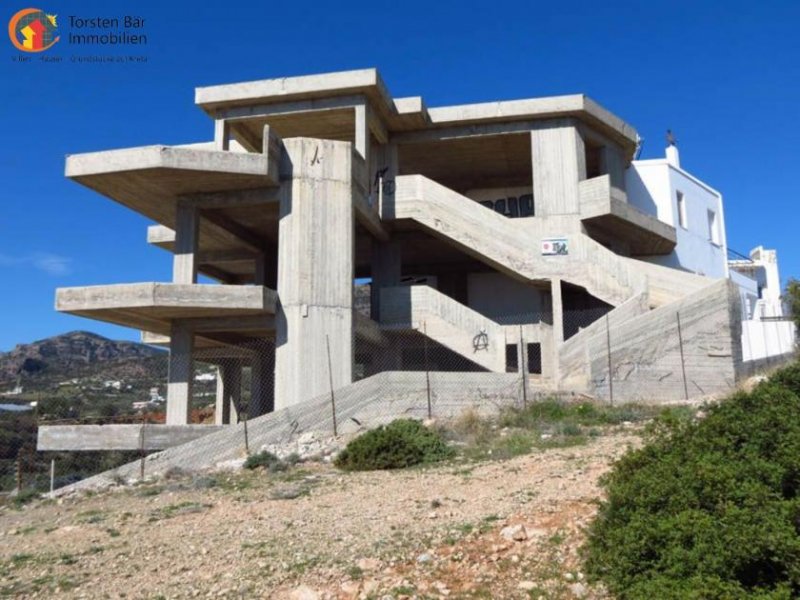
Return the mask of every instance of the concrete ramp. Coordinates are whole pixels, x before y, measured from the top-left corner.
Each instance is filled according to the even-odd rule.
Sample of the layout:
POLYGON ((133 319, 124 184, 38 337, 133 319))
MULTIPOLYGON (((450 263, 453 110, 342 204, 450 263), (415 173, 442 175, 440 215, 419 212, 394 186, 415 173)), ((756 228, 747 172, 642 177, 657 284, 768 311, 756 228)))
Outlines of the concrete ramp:
MULTIPOLYGON (((338 434, 350 434, 404 417, 425 419, 428 414, 426 377, 424 372, 408 372, 391 371, 380 373, 335 391, 338 434)), ((469 408, 488 413, 519 401, 521 396, 521 380, 517 374, 490 373, 430 372, 432 415, 439 419, 454 416, 469 408)), ((220 463, 245 457, 244 424, 239 423, 192 441, 149 456, 146 463, 146 474, 150 476, 162 474, 173 467, 193 471, 211 468, 220 463)), ((305 432, 319 432, 332 435, 333 425, 330 397, 326 395, 251 420, 248 424, 248 435, 251 452, 258 452, 264 445, 286 443, 305 432)), ((134 479, 139 477, 140 462, 136 461, 57 490, 57 495, 108 484, 116 477, 134 479)))
POLYGON ((430 338, 487 370, 500 373, 505 371, 505 333, 501 325, 433 288, 425 285, 386 287, 380 290, 381 298, 381 327, 386 328, 415 329, 422 332, 430 338), (476 344, 476 337, 485 332, 488 344, 476 344))

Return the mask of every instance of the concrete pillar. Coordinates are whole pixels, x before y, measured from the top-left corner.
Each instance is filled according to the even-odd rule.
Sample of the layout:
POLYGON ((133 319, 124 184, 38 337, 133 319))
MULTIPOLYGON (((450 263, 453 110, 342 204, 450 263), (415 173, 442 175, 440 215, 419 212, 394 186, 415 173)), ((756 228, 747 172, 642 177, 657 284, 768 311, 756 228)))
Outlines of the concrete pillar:
POLYGON ((179 201, 176 210, 175 237, 173 267, 173 283, 192 284, 197 282, 197 264, 196 255, 198 242, 199 222, 199 217, 197 209, 189 203, 179 201))
POLYGON ((275 349, 270 344, 258 345, 254 352, 251 370, 251 399, 248 408, 248 418, 253 418, 275 411, 275 349))
POLYGON ((284 140, 285 153, 282 170, 279 234, 278 293, 280 301, 276 317, 276 377, 275 408, 279 409, 329 392, 329 374, 326 341, 330 344, 333 383, 336 388, 352 383, 353 343, 354 213, 352 197, 352 146, 347 142, 301 138, 284 140))
POLYGON ((228 123, 225 119, 215 119, 214 150, 225 151, 229 150, 230 140, 230 129, 228 123))
POLYGON ((366 103, 355 106, 355 150, 364 158, 369 174, 370 160, 370 135, 367 112, 368 110, 366 103))
POLYGON ((372 240, 371 269, 372 282, 371 287, 371 318, 376 321, 380 321, 380 288, 399 285, 401 281, 401 245, 396 241, 381 242, 377 240, 372 240))
POLYGON ((586 178, 586 161, 584 141, 573 119, 552 119, 535 126, 531 133, 532 175, 535 210, 536 216, 546 216, 579 213, 579 192, 578 183, 586 178))
POLYGON ((166 425, 182 425, 188 423, 190 402, 192 397, 193 375, 193 333, 182 321, 174 321, 171 328, 167 396, 166 425))
POLYGON ((217 381, 216 398, 215 421, 217 425, 229 424, 236 421, 237 415, 236 411, 240 401, 241 393, 241 366, 240 362, 232 359, 226 359, 222 366, 217 368, 217 381))

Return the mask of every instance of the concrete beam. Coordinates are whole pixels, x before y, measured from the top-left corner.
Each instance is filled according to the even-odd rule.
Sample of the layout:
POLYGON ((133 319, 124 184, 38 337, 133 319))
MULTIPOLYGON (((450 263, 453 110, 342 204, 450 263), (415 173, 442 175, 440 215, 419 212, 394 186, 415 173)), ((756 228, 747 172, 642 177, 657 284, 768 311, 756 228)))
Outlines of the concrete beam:
POLYGON ((223 427, 208 425, 190 425, 136 424, 106 424, 104 425, 39 425, 37 435, 37 451, 127 451, 143 449, 147 451, 161 450, 193 441, 207 435, 220 431, 223 427))
POLYGON ((279 187, 264 187, 242 190, 235 190, 220 192, 210 192, 184 196, 179 197, 179 202, 190 205, 199 210, 210 210, 230 208, 254 207, 268 205, 274 205, 279 203, 279 187))
POLYGON ((239 242, 256 253, 262 253, 266 251, 266 242, 261 236, 244 226, 223 214, 217 212, 206 210, 200 212, 202 219, 225 231, 235 238, 239 242))

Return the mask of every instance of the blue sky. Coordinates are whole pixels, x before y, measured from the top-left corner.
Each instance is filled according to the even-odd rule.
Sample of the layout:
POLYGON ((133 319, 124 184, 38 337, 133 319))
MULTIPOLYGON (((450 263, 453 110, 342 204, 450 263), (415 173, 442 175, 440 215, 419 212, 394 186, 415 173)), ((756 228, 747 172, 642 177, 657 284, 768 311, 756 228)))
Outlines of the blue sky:
MULTIPOLYGON (((760 243, 777 248, 783 277, 800 276, 797 193, 800 87, 800 2, 503 2, 380 2, 358 3, 272 2, 113 2, 44 0, 36 7, 57 15, 63 37, 71 14, 79 17, 139 15, 144 18, 148 44, 137 49, 149 58, 145 64, 71 64, 71 55, 123 52, 95 46, 77 50, 63 40, 47 54, 65 58, 61 64, 13 62, 18 53, 6 38, 0 44, 0 140, 0 350, 73 329, 86 329, 116 338, 137 339, 137 332, 53 312, 54 289, 63 286, 170 279, 170 255, 145 243, 146 219, 62 177, 65 154, 155 143, 183 143, 210 139, 214 125, 193 103, 194 86, 377 66, 394 96, 422 95, 429 106, 584 92, 636 127, 644 141, 642 159, 662 156, 665 129, 672 128, 678 137, 683 167, 724 193, 729 245, 743 252, 760 243)), ((16 11, 27 6, 3 4, 2 26, 16 11)))

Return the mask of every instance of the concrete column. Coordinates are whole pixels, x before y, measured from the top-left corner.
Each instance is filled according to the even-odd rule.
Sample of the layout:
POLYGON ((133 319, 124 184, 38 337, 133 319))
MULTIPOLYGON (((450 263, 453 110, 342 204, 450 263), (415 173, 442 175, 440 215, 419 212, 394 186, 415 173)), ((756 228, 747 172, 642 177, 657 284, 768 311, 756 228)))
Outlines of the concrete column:
POLYGON ((241 364, 237 361, 230 359, 226 359, 222 366, 217 368, 217 381, 216 398, 215 421, 217 425, 229 424, 237 419, 236 408, 240 400, 241 392, 241 364))
POLYGON ((276 379, 275 408, 279 409, 329 392, 328 358, 326 340, 330 343, 333 383, 336 388, 352 383, 353 343, 352 327, 354 260, 354 222, 352 168, 352 146, 347 142, 301 138, 284 140, 285 154, 283 159, 279 232, 278 293, 280 301, 276 317, 276 379))
POLYGON ((230 138, 230 129, 228 123, 225 119, 216 119, 215 121, 214 150, 226 151, 229 150, 230 138))
POLYGON ((197 262, 196 257, 199 227, 198 210, 188 202, 178 202, 176 213, 176 219, 173 267, 173 283, 192 284, 197 282, 197 262))
POLYGON ((168 376, 166 424, 171 425, 182 425, 188 423, 190 401, 192 396, 193 376, 193 333, 182 321, 173 321, 170 334, 170 348, 168 376))
POLYGON ((277 283, 277 271, 274 257, 269 257, 262 253, 255 257, 255 267, 254 284, 268 287, 272 289, 276 289, 277 283))
POLYGON ((399 285, 401 280, 401 246, 397 241, 381 242, 373 239, 372 245, 371 266, 372 281, 371 286, 371 318, 376 321, 380 321, 380 288, 399 285))
POLYGON ((367 112, 368 110, 366 103, 355 106, 355 150, 364 158, 369 174, 370 160, 370 135, 367 112))
POLYGON ((532 175, 536 216, 546 216, 579 213, 579 192, 578 183, 586 178, 586 162, 584 141, 573 119, 552 119, 535 126, 531 133, 532 175))
POLYGON ((248 418, 253 418, 275 411, 275 349, 270 345, 258 345, 254 352, 251 375, 251 398, 248 410, 248 418))

